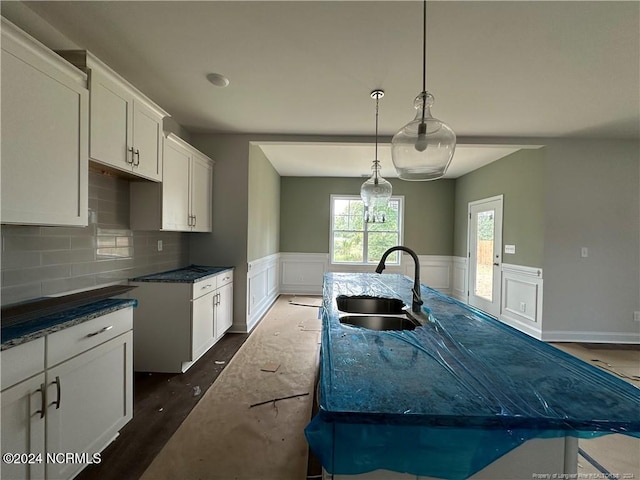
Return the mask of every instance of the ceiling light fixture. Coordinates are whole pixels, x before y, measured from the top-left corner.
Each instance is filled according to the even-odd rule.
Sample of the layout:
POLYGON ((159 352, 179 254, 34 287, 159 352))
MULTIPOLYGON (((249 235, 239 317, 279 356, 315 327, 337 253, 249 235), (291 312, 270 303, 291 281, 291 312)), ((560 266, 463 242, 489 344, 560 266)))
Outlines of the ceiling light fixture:
POLYGON ((209 82, 218 87, 225 87, 229 85, 229 79, 223 75, 218 73, 209 73, 206 77, 209 82))
POLYGON ((430 108, 434 102, 434 98, 426 89, 426 10, 427 0, 423 0, 423 68, 422 91, 415 99, 414 106, 417 111, 416 117, 395 134, 392 140, 392 160, 400 179, 414 181, 434 180, 440 178, 445 174, 454 154, 456 143, 456 136, 452 129, 445 123, 431 116, 430 108))
POLYGON ((379 174, 380 168, 380 162, 378 159, 378 123, 379 101, 384 95, 384 91, 380 90, 375 90, 371 92, 370 96, 376 100, 375 154, 372 169, 373 173, 371 177, 362 184, 360 192, 364 205, 364 214, 365 222, 371 223, 378 222, 385 222, 386 218, 384 209, 387 205, 392 193, 392 185, 379 174))

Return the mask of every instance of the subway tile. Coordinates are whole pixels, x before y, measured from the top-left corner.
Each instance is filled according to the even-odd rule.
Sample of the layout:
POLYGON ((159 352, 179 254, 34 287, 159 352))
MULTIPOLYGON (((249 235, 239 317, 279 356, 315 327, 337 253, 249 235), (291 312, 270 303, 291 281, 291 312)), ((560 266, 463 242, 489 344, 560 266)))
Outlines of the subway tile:
POLYGON ((41 262, 43 266, 65 264, 71 263, 71 258, 72 250, 62 250, 60 251, 42 252, 41 255, 42 262, 41 262))
POLYGON ((1 230, 3 236, 15 235, 24 236, 35 236, 40 235, 41 227, 39 226, 10 225, 2 225, 1 230))
POLYGON ((71 269, 69 265, 52 265, 54 266, 49 266, 29 268, 2 270, 2 282, 3 286, 11 286, 32 283, 45 280, 59 278, 67 278, 71 276, 71 269))
POLYGON ((96 244, 96 236, 92 236, 88 237, 70 237, 71 245, 71 250, 87 249, 91 249, 95 248, 96 244))
POLYGON ((52 295, 64 292, 82 289, 96 286, 96 275, 83 276, 70 278, 42 281, 42 295, 52 295))
POLYGON ((126 228, 112 228, 98 227, 97 232, 98 236, 104 235, 119 236, 133 236, 133 231, 126 228))
POLYGON ((11 287, 3 287, 1 294, 0 301, 3 306, 38 298, 42 296, 41 283, 39 282, 29 284, 11 287))
POLYGON ((95 234, 94 230, 91 225, 86 227, 42 227, 41 235, 46 236, 89 236, 95 234))
POLYGON ((41 253, 38 251, 6 251, 2 253, 2 264, 1 262, 2 269, 25 268, 40 266, 41 264, 41 253))
POLYGON ((116 238, 118 237, 105 235, 101 235, 96 237, 96 246, 98 250, 98 254, 102 248, 103 249, 116 246, 116 238))
POLYGON ((4 251, 17 251, 38 250, 42 251, 55 250, 60 250, 69 249, 71 246, 71 241, 69 237, 41 236, 6 236, 4 239, 4 251))

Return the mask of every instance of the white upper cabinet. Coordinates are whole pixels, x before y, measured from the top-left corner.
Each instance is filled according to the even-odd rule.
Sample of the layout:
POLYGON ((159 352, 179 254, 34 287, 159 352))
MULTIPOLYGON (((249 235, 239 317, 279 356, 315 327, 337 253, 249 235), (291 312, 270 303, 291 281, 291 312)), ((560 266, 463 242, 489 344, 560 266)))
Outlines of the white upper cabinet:
POLYGON ((162 181, 162 153, 161 148, 163 129, 163 119, 168 114, 110 68, 90 53, 85 51, 59 52, 71 62, 89 73, 90 109, 90 130, 89 153, 90 160, 134 176, 156 181, 162 181))
POLYGON ((89 98, 87 88, 87 77, 58 55, 2 18, 1 53, 1 158, 1 223, 86 226, 88 222, 88 127, 89 98))
POLYGON ((131 228, 135 230, 158 230, 208 232, 212 231, 212 209, 213 161, 174 134, 170 133, 163 139, 163 179, 161 184, 151 184, 147 182, 130 182, 130 211, 131 228))

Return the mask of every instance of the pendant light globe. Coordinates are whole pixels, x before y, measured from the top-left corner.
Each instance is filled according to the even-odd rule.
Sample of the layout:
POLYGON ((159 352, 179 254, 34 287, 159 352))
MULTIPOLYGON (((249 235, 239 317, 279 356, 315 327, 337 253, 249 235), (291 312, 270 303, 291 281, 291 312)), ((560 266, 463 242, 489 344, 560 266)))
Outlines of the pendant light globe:
POLYGON ((415 98, 414 105, 417 111, 416 117, 395 134, 392 140, 391 150, 392 160, 400 179, 412 181, 423 181, 441 178, 445 174, 454 154, 456 142, 456 135, 449 126, 431 115, 431 107, 434 102, 434 98, 426 89, 426 20, 427 0, 423 0, 423 61, 422 92, 415 98))
POLYGON ((456 136, 453 130, 444 122, 432 117, 430 109, 434 102, 434 97, 426 91, 419 94, 415 99, 414 106, 417 110, 415 118, 394 135, 391 146, 392 161, 400 179, 411 181, 423 181, 441 178, 446 172, 454 155, 456 143, 456 136))

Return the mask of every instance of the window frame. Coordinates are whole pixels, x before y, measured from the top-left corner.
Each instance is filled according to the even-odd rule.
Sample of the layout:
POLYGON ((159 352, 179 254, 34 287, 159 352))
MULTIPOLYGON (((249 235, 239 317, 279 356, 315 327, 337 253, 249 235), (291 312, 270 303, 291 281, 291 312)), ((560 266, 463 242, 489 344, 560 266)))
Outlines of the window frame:
MULTIPOLYGON (((334 208, 336 200, 363 201, 359 195, 337 194, 330 194, 330 209, 329 242, 330 246, 329 257, 329 264, 336 265, 364 266, 377 265, 378 262, 368 262, 365 260, 368 256, 368 236, 367 223, 363 221, 363 230, 348 230, 354 232, 363 232, 363 262, 350 262, 334 261, 334 223, 335 219, 334 208)), ((398 202, 398 245, 403 245, 404 227, 404 196, 400 195, 393 195, 389 200, 398 202)), ((386 261, 386 266, 400 266, 402 261, 402 255, 398 255, 397 262, 386 261)))

